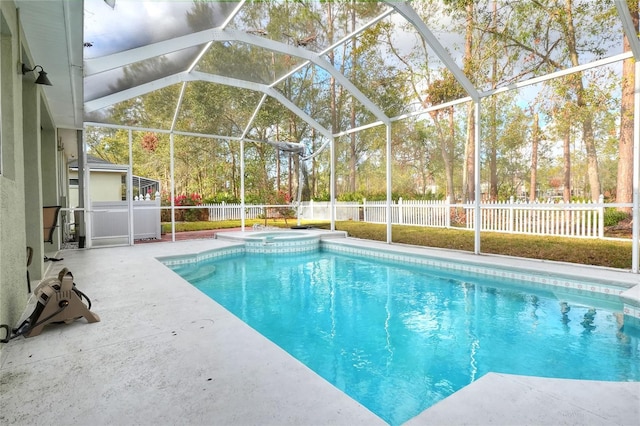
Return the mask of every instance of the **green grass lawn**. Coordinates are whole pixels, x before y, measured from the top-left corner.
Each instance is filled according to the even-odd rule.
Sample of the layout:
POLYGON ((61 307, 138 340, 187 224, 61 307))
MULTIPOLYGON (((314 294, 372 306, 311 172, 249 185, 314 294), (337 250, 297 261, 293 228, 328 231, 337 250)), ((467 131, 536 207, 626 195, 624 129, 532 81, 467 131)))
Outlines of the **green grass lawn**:
MULTIPOLYGON (((481 234, 481 252, 518 257, 559 261, 580 264, 610 267, 621 269, 631 269, 632 255, 631 241, 624 241, 536 236, 486 232, 481 234)), ((473 252, 474 246, 474 233, 466 230, 431 228, 413 226, 393 225, 392 230, 393 242, 427 247, 451 249, 473 252)), ((336 229, 345 231, 352 237, 386 242, 386 225, 347 221, 336 222, 336 229)), ((222 222, 184 222, 176 223, 176 232, 215 229, 238 228, 241 221, 224 221, 222 222)), ((268 226, 289 227, 296 225, 296 219, 290 219, 286 224, 284 220, 268 220, 268 226)), ((331 228, 328 221, 302 221, 303 225, 326 229, 331 228)), ((246 220, 245 227, 252 227, 255 223, 264 225, 264 220, 246 220)), ((170 232, 171 225, 164 223, 162 232, 170 232)))

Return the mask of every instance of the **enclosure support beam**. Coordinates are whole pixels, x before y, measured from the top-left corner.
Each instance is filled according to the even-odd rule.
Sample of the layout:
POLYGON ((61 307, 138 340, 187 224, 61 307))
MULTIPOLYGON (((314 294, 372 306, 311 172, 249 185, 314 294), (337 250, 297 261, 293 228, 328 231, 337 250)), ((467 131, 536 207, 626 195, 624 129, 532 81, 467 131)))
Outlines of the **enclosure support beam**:
POLYGON ((245 205, 245 190, 244 186, 245 182, 244 175, 244 149, 245 139, 258 114, 267 98, 267 94, 264 93, 262 97, 245 127, 240 140, 240 160, 241 188, 241 231, 244 232, 245 230, 245 222, 246 218, 245 205))
POLYGON ((638 38, 632 18, 629 11, 629 7, 627 1, 621 0, 615 0, 615 5, 622 23, 624 32, 628 39, 632 51, 636 59, 640 58, 640 41, 638 38))
MULTIPOLYGON (((199 45, 206 44, 213 41, 217 42, 238 41, 279 53, 305 59, 320 67, 335 78, 337 82, 356 98, 366 108, 381 121, 388 121, 386 114, 359 90, 355 85, 319 54, 300 47, 289 45, 262 37, 249 34, 240 30, 215 28, 182 36, 98 58, 86 59, 84 63, 85 76, 90 76, 102 72, 121 67, 147 59, 199 45)), ((109 105, 132 98, 124 90, 108 97, 112 99, 109 105)), ((85 103, 85 111, 87 105, 95 99, 85 103)), ((176 75, 165 78, 174 79, 176 75)), ((163 84, 160 79, 158 84, 163 84)))
POLYGON ((245 147, 245 143, 244 139, 240 139, 240 181, 241 203, 241 231, 244 232, 245 230, 246 210, 245 212, 245 156, 244 151, 245 147))
POLYGON ((634 117, 633 159, 633 191, 632 226, 632 273, 639 273, 639 267, 640 209, 640 115, 640 62, 636 61, 635 64, 634 117))
POLYGON ((175 242, 175 187, 174 164, 174 134, 170 132, 170 179, 171 215, 171 226, 172 242, 175 242))
POLYGON ((392 212, 391 208, 392 200, 392 164, 391 157, 392 153, 391 146, 392 135, 391 130, 391 124, 387 122, 386 127, 386 191, 387 195, 386 200, 386 207, 387 227, 386 240, 388 244, 392 244, 392 212))
POLYGON ((181 88, 180 92, 174 113, 170 129, 171 133, 172 132, 174 131, 177 124, 177 122, 179 118, 179 112, 184 99, 187 83, 183 82, 181 86, 181 88))
POLYGON ((468 94, 473 99, 477 101, 479 97, 478 91, 472 83, 454 61, 446 50, 408 2, 386 1, 387 4, 397 10, 399 14, 403 16, 408 22, 412 24, 431 48, 468 94))
POLYGON ((169 133, 170 139, 170 171, 171 193, 171 211, 172 241, 175 242, 175 208, 174 199, 175 195, 174 174, 174 132, 179 116, 180 107, 182 104, 186 90, 187 83, 183 81, 174 113, 169 133))
POLYGON ((330 139, 330 204, 330 230, 335 232, 335 199, 336 195, 335 184, 335 173, 336 157, 335 146, 336 140, 333 136, 330 139))
POLYGON ((275 89, 263 84, 256 83, 240 80, 234 78, 212 75, 195 71, 185 78, 195 81, 207 81, 213 83, 234 87, 251 90, 265 94, 275 99, 301 119, 306 122, 312 127, 328 138, 331 133, 308 114, 301 109, 275 89))
POLYGON ((474 185, 475 189, 474 214, 474 254, 481 254, 481 194, 480 153, 481 149, 480 128, 481 123, 480 118, 481 101, 480 99, 474 102, 475 106, 474 111, 474 137, 475 141, 474 158, 474 185))
POLYGON ((132 131, 130 128, 128 131, 128 153, 129 159, 128 163, 127 180, 127 203, 129 219, 128 222, 128 241, 130 246, 134 246, 134 237, 135 233, 134 226, 133 197, 134 197, 133 190, 133 152, 132 148, 133 140, 132 131))

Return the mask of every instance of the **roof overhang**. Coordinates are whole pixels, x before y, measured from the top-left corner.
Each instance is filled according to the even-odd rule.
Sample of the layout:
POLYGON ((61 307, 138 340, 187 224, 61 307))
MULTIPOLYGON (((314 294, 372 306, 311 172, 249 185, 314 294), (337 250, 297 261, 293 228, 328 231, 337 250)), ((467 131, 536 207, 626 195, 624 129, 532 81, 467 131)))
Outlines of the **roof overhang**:
POLYGON ((30 66, 41 65, 47 73, 53 86, 42 86, 47 109, 56 128, 83 129, 83 17, 84 9, 82 0, 14 0, 18 11, 26 55, 22 60, 30 66))

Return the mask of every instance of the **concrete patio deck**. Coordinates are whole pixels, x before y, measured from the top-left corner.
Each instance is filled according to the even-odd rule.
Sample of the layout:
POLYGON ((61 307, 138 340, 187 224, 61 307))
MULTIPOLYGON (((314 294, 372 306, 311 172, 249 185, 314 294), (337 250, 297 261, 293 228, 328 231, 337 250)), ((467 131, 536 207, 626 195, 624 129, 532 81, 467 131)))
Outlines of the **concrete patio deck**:
MULTIPOLYGON (((235 244, 230 241, 203 239, 88 250, 65 250, 54 255, 65 260, 50 264, 49 276, 65 266, 72 270, 77 287, 89 296, 101 321, 92 325, 80 320, 68 325, 48 325, 39 337, 14 339, 3 347, 0 356, 0 423, 15 425, 131 425, 365 425, 385 424, 382 420, 320 377, 158 262, 155 257, 192 253, 235 244)), ((590 382, 489 374, 410 420, 407 424, 436 424, 637 425, 640 418, 640 383, 590 382)))

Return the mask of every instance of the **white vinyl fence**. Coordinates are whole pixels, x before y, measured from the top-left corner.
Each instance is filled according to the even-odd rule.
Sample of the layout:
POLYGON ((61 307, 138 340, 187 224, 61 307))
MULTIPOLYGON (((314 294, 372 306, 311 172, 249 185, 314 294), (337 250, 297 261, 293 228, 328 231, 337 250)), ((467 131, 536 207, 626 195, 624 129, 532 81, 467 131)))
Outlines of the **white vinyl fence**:
MULTIPOLYGON (((92 244, 99 245, 128 244, 129 232, 129 213, 127 201, 105 201, 103 202, 92 202, 91 216, 92 244)), ((133 231, 135 240, 144 239, 161 239, 160 199, 152 200, 137 200, 133 202, 133 231)))
MULTIPOLYGON (((240 220, 242 216, 242 205, 239 203, 227 203, 223 202, 219 204, 204 204, 203 206, 208 209, 209 221, 240 220)), ((261 205, 245 205, 245 219, 255 219, 260 217, 264 211, 261 205)))
MULTIPOLYGON (((481 230, 500 232, 525 234, 600 238, 604 238, 604 206, 602 196, 599 203, 585 202, 559 203, 514 203, 513 201, 500 203, 481 203, 481 230)), ((465 207, 466 213, 466 228, 474 229, 474 215, 473 206, 465 207)))
MULTIPOLYGON (((484 203, 480 204, 482 231, 557 236, 599 238, 604 238, 604 205, 602 196, 598 203, 583 202, 561 203, 548 202, 542 203, 517 202, 512 199, 506 202, 484 203)), ((398 224, 444 228, 474 229, 475 204, 452 204, 445 200, 409 200, 397 199, 390 204, 391 223, 398 224)), ((335 202, 335 218, 339 221, 347 220, 374 223, 387 223, 387 210, 386 201, 372 201, 362 200, 362 202, 335 202)), ((300 204, 300 218, 308 220, 331 220, 330 203, 311 200, 300 204)), ((240 204, 223 204, 207 205, 210 220, 238 220, 242 217, 240 204)), ((245 205, 247 219, 264 218, 264 208, 281 208, 286 206, 245 205)))
MULTIPOLYGON (((265 215, 269 219, 284 217, 283 212, 288 210, 294 212, 292 216, 288 216, 288 218, 295 218, 295 206, 291 205, 262 205, 244 204, 245 215, 245 219, 264 219, 265 215)), ((241 220, 242 216, 242 205, 239 203, 227 203, 223 202, 219 204, 204 204, 197 207, 200 208, 205 208, 208 212, 209 221, 241 220)))

